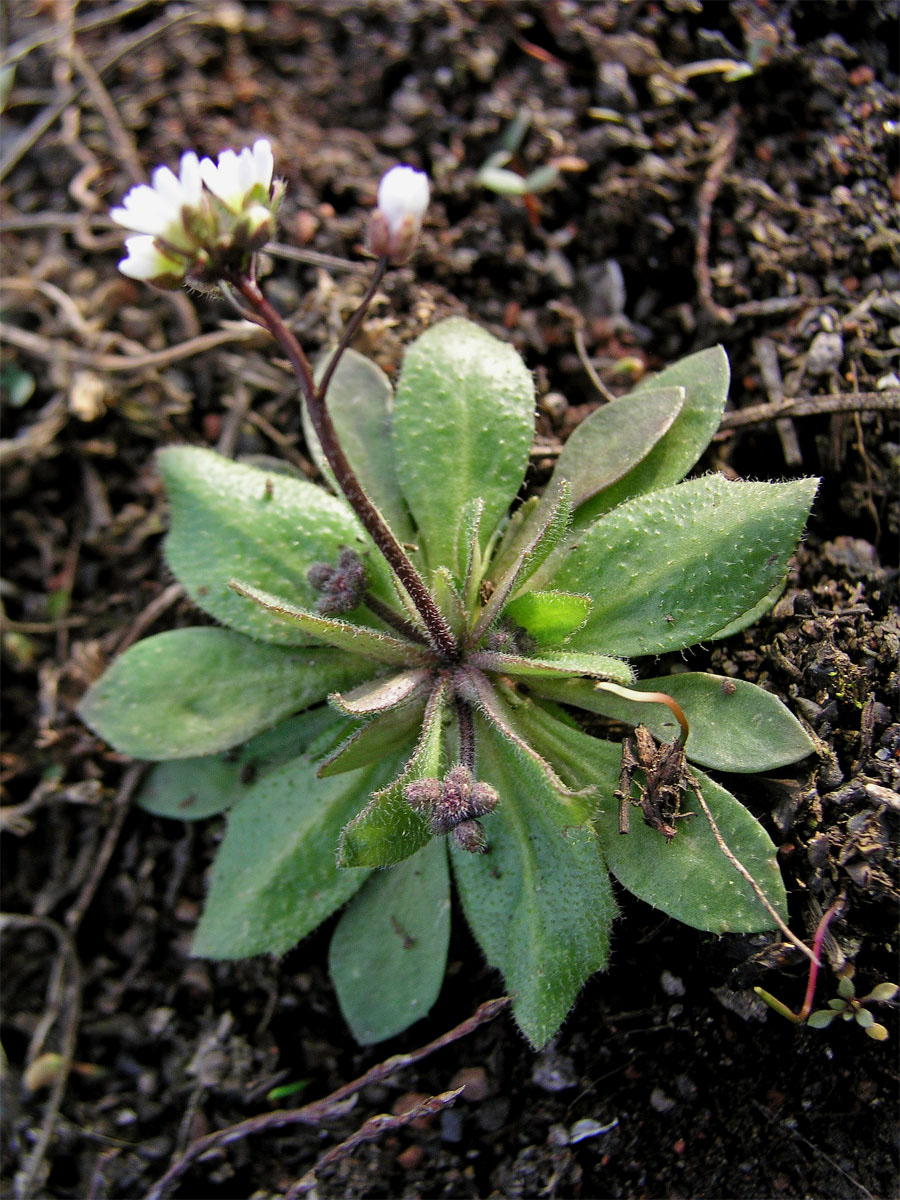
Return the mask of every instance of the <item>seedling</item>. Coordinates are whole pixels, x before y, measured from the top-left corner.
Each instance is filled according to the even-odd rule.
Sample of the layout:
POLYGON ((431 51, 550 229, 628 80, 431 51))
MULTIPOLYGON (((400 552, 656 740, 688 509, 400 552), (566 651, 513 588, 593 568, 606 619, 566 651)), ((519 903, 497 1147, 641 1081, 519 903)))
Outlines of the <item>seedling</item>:
POLYGON ((784 924, 785 894, 771 841, 754 818, 701 768, 752 773, 796 762, 814 749, 799 723, 777 699, 750 683, 697 672, 637 680, 628 659, 677 651, 740 630, 775 603, 815 492, 816 481, 733 482, 715 474, 681 482, 719 427, 729 370, 722 348, 703 349, 591 415, 569 439, 544 494, 517 504, 532 445, 535 396, 531 375, 513 349, 460 317, 438 322, 409 346, 396 383, 348 346, 389 264, 411 255, 428 202, 428 179, 406 166, 387 173, 368 235, 377 264, 367 293, 336 347, 313 370, 301 345, 255 281, 255 254, 273 227, 278 194, 267 143, 213 162, 185 155, 179 177, 163 169, 114 215, 137 232, 122 270, 170 286, 183 282, 220 287, 247 317, 267 328, 298 376, 308 446, 330 489, 226 459, 193 445, 166 448, 157 460, 172 504, 167 563, 201 611, 220 623, 157 634, 129 648, 88 691, 79 711, 121 753, 156 761, 139 802, 150 812, 186 820, 228 813, 193 953, 220 960, 286 952, 339 908, 328 960, 340 1005, 358 1041, 370 1044, 397 1033, 427 1012, 442 985, 449 937, 451 870, 464 914, 489 963, 503 973, 518 1025, 535 1047, 554 1036, 588 976, 606 966, 616 908, 609 877, 666 913, 699 929, 752 931, 784 924), (643 726, 632 765, 619 744, 584 731, 579 711, 643 726), (659 800, 668 788, 658 819, 620 834, 620 809, 659 800), (675 820, 682 786, 692 788, 703 817, 675 820), (653 774, 660 753, 668 764, 662 781, 653 774))
POLYGON ((587 165, 584 160, 570 155, 556 156, 524 175, 510 166, 513 162, 532 121, 531 113, 526 109, 521 109, 504 134, 502 146, 489 155, 478 171, 476 178, 480 185, 499 195, 523 197, 527 200, 556 186, 562 172, 583 171, 587 165))
POLYGON ((887 1040, 888 1032, 885 1027, 875 1021, 874 1017, 865 1004, 890 1002, 900 990, 897 985, 885 982, 877 984, 866 996, 856 998, 852 964, 846 967, 839 977, 838 996, 827 1002, 827 1009, 812 1011, 822 948, 828 927, 843 906, 841 901, 837 901, 823 914, 815 933, 812 958, 804 1001, 799 1012, 795 1013, 780 1000, 764 989, 755 986, 754 992, 771 1008, 794 1024, 806 1023, 812 1028, 823 1029, 828 1027, 834 1019, 853 1020, 875 1041, 887 1040))

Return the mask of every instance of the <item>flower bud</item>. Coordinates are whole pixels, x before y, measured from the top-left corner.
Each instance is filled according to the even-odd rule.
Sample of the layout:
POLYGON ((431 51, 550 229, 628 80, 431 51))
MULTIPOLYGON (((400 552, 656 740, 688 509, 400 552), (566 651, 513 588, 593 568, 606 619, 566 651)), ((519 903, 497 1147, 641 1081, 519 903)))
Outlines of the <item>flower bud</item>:
POLYGON ((378 187, 377 207, 370 220, 368 232, 368 248, 377 257, 386 257, 396 264, 407 261, 416 245, 430 198, 430 188, 427 175, 409 166, 395 166, 385 174, 378 187))

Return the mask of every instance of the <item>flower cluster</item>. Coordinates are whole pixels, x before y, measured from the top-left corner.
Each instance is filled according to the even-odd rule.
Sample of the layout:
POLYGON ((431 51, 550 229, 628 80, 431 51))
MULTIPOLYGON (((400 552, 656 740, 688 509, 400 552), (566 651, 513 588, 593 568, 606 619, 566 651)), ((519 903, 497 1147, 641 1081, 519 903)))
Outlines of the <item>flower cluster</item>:
POLYGON ((273 156, 269 141, 261 139, 239 153, 225 149, 215 162, 189 151, 182 156, 178 176, 167 167, 158 167, 152 174, 151 185, 136 185, 125 196, 122 206, 111 210, 112 219, 137 235, 126 239, 127 256, 118 267, 127 276, 171 288, 188 281, 194 284, 213 284, 235 271, 246 272, 251 257, 274 233, 274 218, 284 187, 278 182, 273 183, 273 156))
MULTIPOLYGON (((260 139, 239 153, 229 149, 219 154, 217 163, 188 151, 182 156, 178 175, 164 165, 153 172, 150 185, 135 185, 125 196, 121 206, 111 209, 112 219, 135 234, 126 239, 127 256, 118 265, 124 275, 170 289, 187 282, 198 287, 248 273, 253 254, 271 238, 285 185, 273 179, 273 155, 269 140, 260 139)), ((380 181, 377 208, 370 221, 368 239, 371 253, 399 264, 408 260, 416 244, 430 197, 428 176, 406 165, 391 168, 380 181)))

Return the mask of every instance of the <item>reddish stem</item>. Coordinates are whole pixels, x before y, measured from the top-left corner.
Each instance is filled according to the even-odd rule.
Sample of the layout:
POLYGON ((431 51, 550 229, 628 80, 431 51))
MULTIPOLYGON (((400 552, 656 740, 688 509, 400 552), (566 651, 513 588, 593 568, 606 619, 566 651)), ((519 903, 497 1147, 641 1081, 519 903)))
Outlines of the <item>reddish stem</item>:
POLYGON ((246 278, 235 278, 231 283, 276 340, 293 366, 306 401, 309 415, 324 454, 345 497, 382 554, 408 593, 423 622, 433 649, 447 662, 456 662, 460 656, 457 640, 421 577, 363 489, 340 444, 324 399, 324 393, 343 350, 361 320, 384 269, 380 262, 374 282, 350 323, 328 369, 320 387, 316 388, 310 364, 299 342, 254 282, 246 278))

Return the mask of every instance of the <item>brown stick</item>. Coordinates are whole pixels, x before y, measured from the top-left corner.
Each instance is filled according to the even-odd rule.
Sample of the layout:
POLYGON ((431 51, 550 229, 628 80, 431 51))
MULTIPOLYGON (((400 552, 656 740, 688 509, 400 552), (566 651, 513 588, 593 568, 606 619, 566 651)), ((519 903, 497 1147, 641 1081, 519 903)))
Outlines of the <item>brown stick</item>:
POLYGON ((781 402, 756 405, 723 414, 719 428, 720 432, 775 420, 785 417, 803 417, 827 414, 866 411, 900 412, 900 390, 887 390, 883 392, 861 392, 833 393, 820 396, 804 396, 788 399, 781 402))
POLYGON ((144 1200, 162 1200, 173 1186, 196 1160, 213 1149, 232 1144, 248 1136, 296 1125, 317 1125, 328 1116, 339 1114, 344 1102, 370 1084, 381 1082, 399 1069, 412 1065, 465 1036, 495 1017, 509 1005, 511 999, 505 996, 482 1003, 472 1016, 424 1046, 410 1053, 394 1055, 373 1067, 361 1076, 337 1089, 328 1096, 297 1109, 264 1113, 195 1140, 169 1168, 164 1175, 145 1196, 144 1200))
POLYGON ((368 1141, 374 1141, 384 1133, 397 1131, 418 1119, 431 1116, 452 1104, 464 1090, 463 1086, 428 1098, 399 1115, 381 1114, 370 1117, 354 1134, 322 1155, 311 1169, 285 1193, 284 1200, 295 1200, 308 1194, 316 1185, 318 1171, 346 1157, 358 1146, 368 1141))
POLYGON ((715 301, 709 263, 710 236, 712 221, 712 210, 724 175, 733 157, 738 135, 738 109, 735 104, 728 110, 722 127, 711 152, 711 162, 700 190, 698 200, 698 227, 695 250, 695 273, 700 301, 708 313, 716 320, 731 325, 735 319, 733 313, 715 301))

